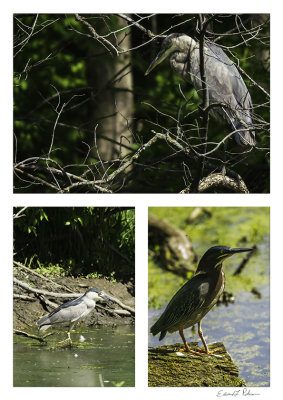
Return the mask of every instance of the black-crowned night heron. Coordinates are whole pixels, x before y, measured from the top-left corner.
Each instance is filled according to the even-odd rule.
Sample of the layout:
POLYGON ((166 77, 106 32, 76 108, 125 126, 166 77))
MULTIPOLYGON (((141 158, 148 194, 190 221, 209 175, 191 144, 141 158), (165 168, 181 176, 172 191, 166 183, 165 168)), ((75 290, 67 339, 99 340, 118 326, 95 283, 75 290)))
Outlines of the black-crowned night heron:
MULTIPOLYGON (((228 57, 221 48, 212 42, 206 41, 204 44, 204 70, 209 100, 209 104, 219 105, 210 109, 214 116, 221 116, 232 126, 237 144, 251 146, 255 145, 255 134, 253 130, 252 113, 253 109, 251 97, 245 83, 235 65, 228 57)), ((200 71, 200 58, 199 43, 192 38, 184 34, 174 33, 166 37, 162 43, 161 50, 150 65, 145 74, 146 75, 165 59, 169 57, 171 67, 178 75, 186 81, 192 83, 198 94, 202 97, 203 90, 200 71)))
POLYGON ((68 336, 67 340, 70 344, 72 343, 70 335, 71 331, 76 323, 81 320, 85 318, 95 307, 97 301, 112 301, 112 299, 101 291, 97 289, 89 289, 81 296, 73 300, 67 302, 63 304, 48 314, 44 316, 37 321, 37 326, 38 324, 40 330, 45 330, 54 325, 59 325, 59 324, 68 326, 68 336))
POLYGON ((215 246, 207 250, 200 261, 194 277, 187 282, 172 298, 163 313, 157 321, 151 328, 151 333, 155 335, 161 332, 159 340, 163 339, 167 332, 172 333, 178 330, 185 346, 185 351, 200 355, 200 353, 190 350, 184 336, 183 330, 193 326, 198 322, 198 332, 205 349, 205 354, 210 354, 215 351, 210 352, 204 339, 201 327, 201 321, 216 303, 224 289, 225 281, 225 276, 222 268, 222 264, 225 259, 237 253, 252 251, 254 248, 232 248, 224 246, 215 246))

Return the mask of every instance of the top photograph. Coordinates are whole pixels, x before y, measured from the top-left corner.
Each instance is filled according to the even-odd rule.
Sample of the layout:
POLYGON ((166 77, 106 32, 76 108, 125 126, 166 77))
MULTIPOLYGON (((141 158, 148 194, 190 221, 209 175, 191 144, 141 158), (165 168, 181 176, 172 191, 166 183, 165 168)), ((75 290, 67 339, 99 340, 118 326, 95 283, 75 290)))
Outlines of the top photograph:
POLYGON ((182 193, 270 193, 270 14, 112 14, 13 14, 13 89, 14 109, 13 154, 14 193, 182 193))

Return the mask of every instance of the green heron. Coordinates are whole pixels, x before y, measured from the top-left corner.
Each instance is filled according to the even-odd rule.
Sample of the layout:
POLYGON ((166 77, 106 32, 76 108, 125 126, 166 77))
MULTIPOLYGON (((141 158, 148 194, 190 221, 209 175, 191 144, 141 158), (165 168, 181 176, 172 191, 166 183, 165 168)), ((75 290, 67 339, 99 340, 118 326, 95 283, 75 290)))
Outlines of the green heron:
POLYGON ((225 281, 225 276, 222 267, 223 261, 234 254, 253 250, 253 248, 232 248, 225 246, 215 246, 208 249, 201 259, 195 274, 192 278, 180 288, 170 301, 165 310, 158 320, 151 328, 151 333, 155 335, 161 332, 159 340, 163 339, 167 332, 171 333, 178 330, 185 346, 185 351, 200 355, 200 353, 190 350, 184 336, 183 330, 193 326, 198 322, 198 333, 203 344, 206 354, 210 354, 216 351, 209 351, 201 329, 201 321, 216 303, 224 289, 225 281))

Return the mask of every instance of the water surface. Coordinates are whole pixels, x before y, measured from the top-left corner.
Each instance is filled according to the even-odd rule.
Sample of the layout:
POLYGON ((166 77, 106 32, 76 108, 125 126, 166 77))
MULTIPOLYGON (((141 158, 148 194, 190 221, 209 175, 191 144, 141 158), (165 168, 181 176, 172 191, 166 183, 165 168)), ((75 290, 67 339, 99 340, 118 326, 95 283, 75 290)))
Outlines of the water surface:
POLYGON ((42 345, 35 341, 22 337, 14 335, 14 386, 30 386, 34 387, 59 386, 67 387, 72 386, 134 386, 135 356, 135 344, 134 327, 130 326, 121 326, 123 327, 113 328, 105 327, 76 331, 71 335, 75 346, 71 348, 56 347, 59 341, 66 339, 66 333, 60 332, 48 338, 48 346, 42 345), (81 335, 86 339, 83 343, 79 341, 81 335))

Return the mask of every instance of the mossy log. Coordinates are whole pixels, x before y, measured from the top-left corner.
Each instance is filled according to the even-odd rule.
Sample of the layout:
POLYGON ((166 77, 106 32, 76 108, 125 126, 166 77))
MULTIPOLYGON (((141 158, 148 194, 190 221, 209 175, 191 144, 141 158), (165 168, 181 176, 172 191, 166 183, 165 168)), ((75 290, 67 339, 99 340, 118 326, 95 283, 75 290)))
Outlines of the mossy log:
MULTIPOLYGON (((179 343, 172 345, 150 348, 148 352, 148 386, 152 387, 156 386, 161 387, 165 386, 174 387, 234 387, 245 386, 245 381, 239 378, 239 370, 221 342, 209 344, 209 350, 222 349, 213 354, 201 356, 189 353, 179 351, 183 348, 183 344, 179 343)), ((198 344, 197 342, 188 343, 190 349, 196 351, 198 344)))
POLYGON ((150 213, 148 218, 149 240, 149 248, 154 251, 159 259, 158 263, 160 267, 171 271, 180 276, 187 277, 188 272, 194 273, 195 269, 192 265, 197 259, 195 252, 189 239, 183 232, 164 219, 158 218, 150 213))

